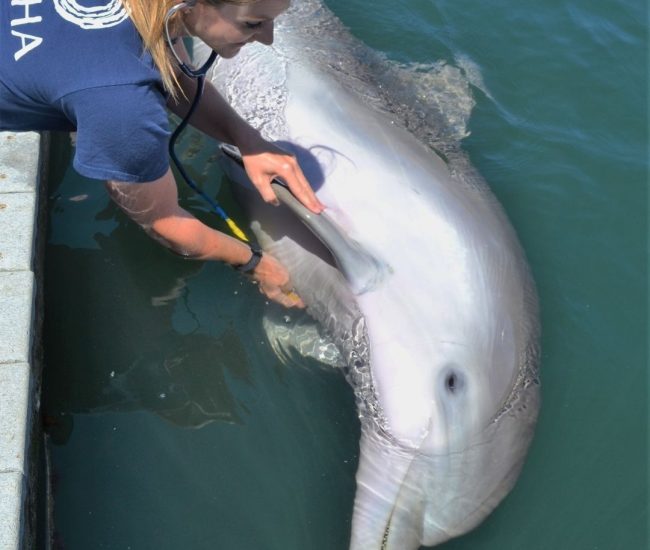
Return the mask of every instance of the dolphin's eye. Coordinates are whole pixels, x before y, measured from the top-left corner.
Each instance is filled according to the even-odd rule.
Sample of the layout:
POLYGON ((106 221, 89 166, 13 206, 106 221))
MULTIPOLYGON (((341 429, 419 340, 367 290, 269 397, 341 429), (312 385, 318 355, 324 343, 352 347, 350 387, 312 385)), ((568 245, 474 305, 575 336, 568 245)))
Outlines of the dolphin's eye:
POLYGON ((446 381, 446 386, 449 391, 454 392, 456 388, 457 384, 457 378, 455 374, 452 373, 447 376, 446 381))

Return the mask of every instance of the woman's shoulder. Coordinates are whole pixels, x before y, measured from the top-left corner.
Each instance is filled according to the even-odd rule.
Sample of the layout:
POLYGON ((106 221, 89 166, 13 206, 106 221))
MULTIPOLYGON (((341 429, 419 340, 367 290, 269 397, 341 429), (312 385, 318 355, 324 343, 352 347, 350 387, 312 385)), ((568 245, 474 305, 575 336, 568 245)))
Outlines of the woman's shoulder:
POLYGON ((119 0, 86 0, 82 4, 54 0, 45 2, 0 3, 0 73, 13 81, 18 90, 30 85, 39 91, 39 96, 54 100, 59 97, 81 89, 107 85, 115 85, 158 81, 160 76, 149 55, 143 52, 142 42, 126 11, 119 0))

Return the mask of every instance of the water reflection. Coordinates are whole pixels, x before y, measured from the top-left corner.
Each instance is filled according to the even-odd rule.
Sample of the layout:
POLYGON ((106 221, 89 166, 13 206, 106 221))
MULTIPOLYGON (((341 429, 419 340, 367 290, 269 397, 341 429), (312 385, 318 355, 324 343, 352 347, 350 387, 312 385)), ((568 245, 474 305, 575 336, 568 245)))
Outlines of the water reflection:
MULTIPOLYGON (((60 160, 49 180, 60 184, 50 188, 50 229, 46 255, 44 419, 51 443, 55 537, 65 549, 111 548, 204 549, 328 550, 348 548, 359 433, 352 392, 338 369, 325 367, 315 359, 328 351, 327 342, 317 342, 311 360, 296 352, 296 344, 306 345, 305 338, 288 339, 286 311, 261 299, 256 287, 224 265, 183 260, 157 245, 110 203, 101 183, 81 178, 69 168, 65 143, 55 142, 53 156, 60 160), (266 341, 262 318, 268 314, 277 329, 273 340, 266 341), (282 338, 285 355, 280 362, 272 349, 282 338)), ((187 169, 212 197, 218 194, 222 174, 210 169, 210 147, 204 145, 187 169)), ((218 224, 199 199, 180 186, 181 204, 211 225, 218 224)), ((314 328, 294 311, 289 324, 302 323, 308 339, 314 328)), ((238 207, 220 194, 228 212, 236 217, 238 207)), ((196 148, 196 139, 189 133, 190 147, 196 148)))
POLYGON ((71 248, 65 245, 50 245, 47 252, 46 269, 49 281, 66 281, 67 292, 48 292, 46 304, 46 384, 48 388, 45 406, 52 428, 53 441, 65 442, 70 432, 69 419, 62 423, 56 418, 64 413, 83 413, 103 411, 151 411, 180 426, 199 427, 211 421, 241 422, 240 413, 226 381, 227 377, 246 382, 250 377, 246 356, 239 338, 230 328, 215 336, 199 332, 188 320, 181 333, 173 328, 172 317, 178 301, 182 308, 188 280, 197 274, 203 264, 181 261, 166 251, 153 246, 137 227, 125 220, 109 205, 98 215, 101 219, 113 214, 117 225, 110 236, 95 234, 98 250, 71 248), (71 308, 77 308, 76 314, 72 315, 71 308))

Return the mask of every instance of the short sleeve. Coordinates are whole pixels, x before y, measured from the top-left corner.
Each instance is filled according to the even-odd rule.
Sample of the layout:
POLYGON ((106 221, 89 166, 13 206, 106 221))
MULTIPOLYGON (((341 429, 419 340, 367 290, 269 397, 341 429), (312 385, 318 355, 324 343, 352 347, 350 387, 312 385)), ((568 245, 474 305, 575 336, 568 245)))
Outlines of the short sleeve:
POLYGON ((151 181, 162 177, 169 168, 168 149, 169 133, 169 122, 163 95, 149 84, 137 85, 121 85, 91 88, 68 94, 61 99, 63 110, 77 128, 76 150, 73 166, 81 175, 95 179, 137 183, 151 181))

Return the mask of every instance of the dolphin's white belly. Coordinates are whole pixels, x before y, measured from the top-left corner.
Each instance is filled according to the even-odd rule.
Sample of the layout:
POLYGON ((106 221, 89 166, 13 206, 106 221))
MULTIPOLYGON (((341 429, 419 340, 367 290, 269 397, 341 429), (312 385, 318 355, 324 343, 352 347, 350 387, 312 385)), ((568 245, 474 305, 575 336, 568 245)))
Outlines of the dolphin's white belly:
POLYGON ((273 50, 248 48, 235 60, 220 65, 214 79, 237 109, 263 129, 266 135, 293 147, 319 197, 340 228, 383 267, 383 276, 369 287, 345 281, 291 221, 268 207, 251 205, 251 215, 259 240, 289 268, 296 287, 317 319, 335 336, 348 363, 348 378, 356 392, 362 431, 351 543, 352 550, 415 550, 421 544, 436 544, 471 529, 486 517, 515 483, 532 436, 539 405, 536 296, 523 253, 501 207, 461 154, 449 166, 384 110, 366 83, 344 68, 358 66, 355 59, 345 58, 348 34, 324 7, 314 0, 304 0, 296 5, 277 37, 273 50), (324 65, 320 47, 336 49, 336 70, 324 65))
MULTIPOLYGON (((433 372, 408 359, 414 356, 430 358, 431 363, 453 363, 457 347, 477 345, 477 340, 487 342, 495 334, 504 341, 495 367, 502 372, 477 372, 482 392, 496 391, 491 403, 505 400, 519 368, 517 355, 513 354, 513 318, 523 314, 524 294, 512 298, 512 292, 525 287, 519 248, 500 210, 483 190, 464 188, 452 179, 445 163, 412 136, 377 112, 373 118, 354 116, 366 110, 362 103, 339 86, 302 67, 288 70, 289 97, 284 113, 290 140, 312 151, 318 157, 326 179, 316 193, 345 231, 390 267, 391 274, 377 289, 357 296, 357 302, 365 317, 373 356, 381 356, 393 369, 373 369, 375 386, 394 434, 419 446, 424 435, 408 422, 440 405, 432 402, 430 388, 434 386, 433 372), (490 379, 500 379, 498 386, 490 389, 490 379), (401 414, 406 405, 410 410, 408 416, 401 414), (404 374, 396 378, 393 368, 404 374), (389 316, 391 323, 383 322, 389 316)), ((481 429, 481 413, 476 414, 476 430, 481 429)), ((499 353, 497 348, 485 352, 499 353)))

